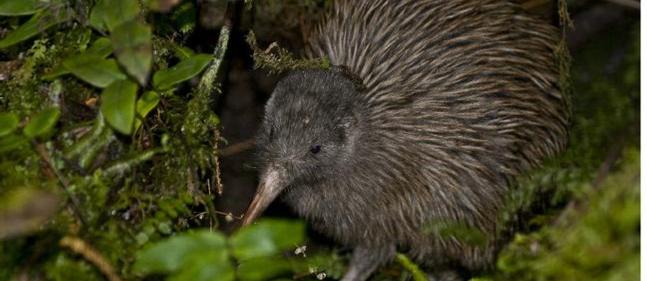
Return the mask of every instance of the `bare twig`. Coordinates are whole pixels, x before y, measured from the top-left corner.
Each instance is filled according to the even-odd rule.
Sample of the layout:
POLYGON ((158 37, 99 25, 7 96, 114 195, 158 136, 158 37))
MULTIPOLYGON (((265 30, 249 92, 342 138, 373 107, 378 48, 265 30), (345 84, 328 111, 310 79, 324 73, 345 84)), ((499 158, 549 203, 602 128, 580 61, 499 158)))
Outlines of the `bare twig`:
POLYGON ((106 258, 102 256, 99 252, 86 242, 79 238, 67 236, 61 239, 59 243, 62 246, 68 248, 72 251, 84 257, 85 259, 98 268, 100 272, 106 276, 109 281, 121 281, 122 279, 118 276, 113 267, 106 258))
POLYGON ((640 10, 640 3, 639 1, 629 0, 605 0, 608 2, 612 3, 625 7, 629 8, 634 9, 640 10))
POLYGON ((220 150, 220 153, 219 153, 221 157, 228 157, 245 151, 253 148, 255 144, 255 140, 253 139, 249 139, 244 141, 230 145, 220 150))

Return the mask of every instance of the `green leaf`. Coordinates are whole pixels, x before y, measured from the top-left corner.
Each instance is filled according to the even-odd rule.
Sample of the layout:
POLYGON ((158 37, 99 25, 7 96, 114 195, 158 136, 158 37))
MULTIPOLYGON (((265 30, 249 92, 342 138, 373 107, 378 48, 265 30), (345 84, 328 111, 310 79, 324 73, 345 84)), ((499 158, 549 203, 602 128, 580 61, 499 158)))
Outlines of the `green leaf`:
POLYGON ((178 59, 183 60, 187 59, 195 55, 195 53, 189 48, 173 42, 169 42, 171 48, 172 48, 175 55, 178 59))
MULTIPOLYGON (((89 55, 98 56, 101 58, 105 58, 109 56, 112 52, 112 47, 110 39, 105 37, 101 37, 94 42, 89 49, 85 51, 82 55, 85 54, 89 55)), ((69 74, 71 71, 61 64, 52 69, 46 74, 42 77, 47 80, 52 80, 62 75, 69 74)), ((79 54, 76 54, 72 57, 78 58, 79 54)), ((120 79, 125 79, 125 75, 120 75, 124 77, 120 79)), ((76 60, 72 58, 73 59, 65 59, 68 60, 76 60)), ((104 87, 108 85, 106 84, 104 87)))
POLYGON ((60 110, 57 108, 49 108, 42 111, 35 115, 25 127, 23 131, 26 137, 32 138, 41 136, 45 135, 51 131, 51 130, 56 124, 60 116, 60 110))
POLYGON ((267 280, 273 277, 276 277, 280 274, 292 271, 292 266, 289 260, 282 257, 264 257, 260 258, 254 258, 241 262, 237 270, 237 275, 240 280, 247 281, 258 281, 267 280))
POLYGON ((215 260, 219 263, 228 262, 227 257, 228 256, 226 244, 226 238, 221 233, 213 232, 206 230, 202 230, 195 232, 182 234, 157 243, 150 246, 139 252, 133 270, 138 273, 168 273, 176 271, 185 265, 192 254, 201 253, 213 253, 218 256, 210 256, 211 261, 215 260))
POLYGON ((118 26, 111 35, 112 44, 116 56, 120 64, 125 68, 128 73, 134 77, 141 85, 145 85, 149 76, 152 64, 152 58, 151 29, 148 25, 140 23, 136 21, 130 21, 118 26))
POLYGON ((28 15, 33 14, 39 11, 39 0, 2 0, 0 3, 0 16, 15 16, 28 15))
POLYGON ((30 38, 36 35, 54 25, 60 22, 65 21, 67 17, 64 15, 53 15, 47 12, 43 12, 32 16, 29 20, 19 27, 11 32, 4 38, 0 42, 0 49, 8 47, 21 42, 30 38))
POLYGON ((303 223, 294 221, 273 219, 264 219, 253 225, 241 229, 232 236, 230 240, 233 250, 234 256, 241 261, 251 258, 269 256, 276 254, 284 250, 298 246, 304 239, 304 231, 305 227, 303 223))
POLYGON ((2 112, 4 113, 0 113, 0 137, 7 135, 11 133, 17 128, 19 121, 18 117, 13 113, 9 112, 2 112))
POLYGON ((104 89, 101 96, 101 105, 100 109, 109 124, 119 132, 127 135, 132 132, 135 113, 135 108, 137 88, 138 88, 136 84, 128 80, 119 80, 114 82, 104 89))
POLYGON ((96 87, 105 88, 116 80, 122 80, 128 78, 120 70, 115 60, 113 59, 105 59, 97 55, 86 53, 71 57, 63 62, 63 66, 69 71, 79 78, 96 87))
POLYGON ((50 70, 45 74, 43 75, 43 79, 48 80, 53 80, 60 76, 65 75, 70 73, 70 71, 61 64, 54 67, 54 68, 50 70))
POLYGON ((4 153, 6 152, 15 150, 19 148, 23 145, 29 144, 29 140, 24 136, 22 135, 13 134, 0 138, 0 153, 4 153))
POLYGON ((138 15, 140 10, 139 8, 138 1, 132 0, 99 0, 92 10, 90 16, 90 25, 100 30, 108 29, 110 32, 118 26, 125 22, 132 20, 138 15))
POLYGON ((156 107, 160 99, 159 94, 153 91, 150 91, 145 93, 141 96, 137 102, 136 107, 137 118, 135 121, 135 125, 134 129, 137 130, 141 124, 142 120, 146 117, 149 112, 156 107))
POLYGON ((97 55, 103 58, 104 58, 110 55, 113 51, 112 44, 109 38, 105 37, 102 37, 94 41, 90 48, 85 53, 97 55))
POLYGON ((153 78, 153 83, 154 87, 160 90, 166 90, 171 88, 177 84, 190 79, 198 74, 208 65, 212 58, 212 55, 200 54, 199 55, 195 55, 167 69, 161 70, 156 72, 153 78))
POLYGON ((172 281, 233 281, 235 278, 235 271, 229 259, 227 252, 222 250, 216 250, 210 251, 198 250, 191 253, 184 261, 178 272, 170 276, 167 280, 172 281))

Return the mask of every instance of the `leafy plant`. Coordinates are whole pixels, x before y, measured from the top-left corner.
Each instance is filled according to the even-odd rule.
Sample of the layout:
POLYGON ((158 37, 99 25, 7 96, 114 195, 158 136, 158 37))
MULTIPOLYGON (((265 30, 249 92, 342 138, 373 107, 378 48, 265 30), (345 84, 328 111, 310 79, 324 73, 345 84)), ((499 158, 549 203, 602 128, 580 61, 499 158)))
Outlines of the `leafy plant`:
POLYGON ((293 258, 291 261, 280 256, 282 252, 296 248, 304 242, 304 224, 300 222, 273 219, 264 219, 253 225, 241 229, 228 238, 221 233, 204 230, 191 231, 154 244, 141 251, 134 266, 135 271, 143 274, 160 273, 169 274, 168 280, 186 281, 201 280, 219 280, 223 281, 240 280, 254 281, 267 280, 287 272, 297 272, 308 264, 304 258, 293 258))

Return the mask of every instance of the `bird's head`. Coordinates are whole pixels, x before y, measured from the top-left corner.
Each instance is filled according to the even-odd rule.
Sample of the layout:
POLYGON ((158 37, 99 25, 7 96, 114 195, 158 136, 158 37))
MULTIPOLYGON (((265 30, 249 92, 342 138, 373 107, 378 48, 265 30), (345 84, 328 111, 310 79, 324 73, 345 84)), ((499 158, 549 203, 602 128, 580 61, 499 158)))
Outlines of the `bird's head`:
POLYGON ((260 181, 256 194, 244 217, 243 224, 248 224, 261 214, 268 205, 286 189, 308 188, 337 177, 343 177, 343 172, 352 160, 357 140, 361 134, 363 112, 361 98, 359 94, 362 90, 358 82, 339 67, 332 70, 303 70, 292 72, 278 83, 266 106, 264 118, 257 139, 257 151, 259 159, 260 181))

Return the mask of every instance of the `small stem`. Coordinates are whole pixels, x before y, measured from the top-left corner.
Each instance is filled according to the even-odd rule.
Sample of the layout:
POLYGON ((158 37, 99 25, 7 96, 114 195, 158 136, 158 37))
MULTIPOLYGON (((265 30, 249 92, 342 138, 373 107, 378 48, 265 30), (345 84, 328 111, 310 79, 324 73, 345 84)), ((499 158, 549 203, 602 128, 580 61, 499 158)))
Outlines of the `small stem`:
POLYGON ((230 145, 221 149, 219 152, 220 157, 228 157, 242 152, 253 148, 255 144, 255 140, 252 138, 253 139, 248 139, 244 141, 230 145))
POLYGON ((624 7, 633 9, 640 10, 640 3, 639 1, 629 0, 605 0, 608 2, 616 4, 624 7))
POLYGON ((59 243, 62 246, 68 248, 74 252, 84 257, 88 261, 99 269, 99 271, 105 275, 109 281, 121 281, 122 279, 118 276, 113 267, 106 258, 102 256, 99 252, 83 240, 79 238, 67 236, 61 239, 59 243))
POLYGON ((405 255, 401 253, 397 253, 396 256, 396 261, 412 274, 414 281, 427 281, 428 279, 425 273, 414 263, 405 255))

